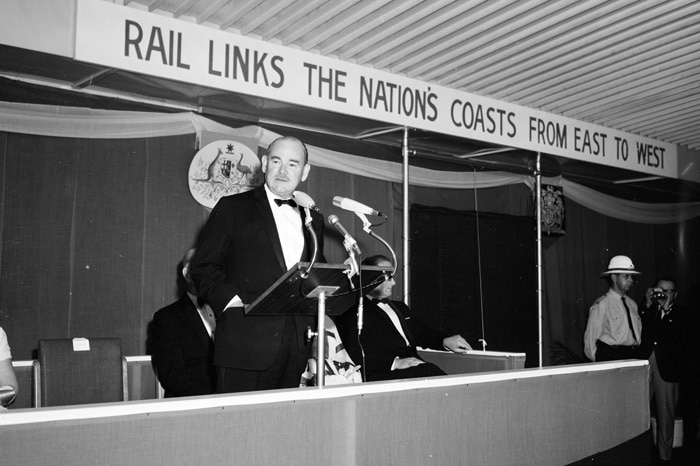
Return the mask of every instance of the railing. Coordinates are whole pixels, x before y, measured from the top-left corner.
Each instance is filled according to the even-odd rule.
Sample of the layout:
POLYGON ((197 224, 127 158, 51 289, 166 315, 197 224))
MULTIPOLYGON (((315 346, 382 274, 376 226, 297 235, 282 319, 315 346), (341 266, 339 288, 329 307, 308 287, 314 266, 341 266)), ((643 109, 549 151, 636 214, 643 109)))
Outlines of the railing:
MULTIPOLYGON (((428 361, 436 363, 449 374, 462 374, 519 369, 524 368, 525 353, 512 353, 471 351, 465 355, 459 355, 445 352, 425 351, 420 351, 421 356, 428 361)), ((128 400, 148 400, 164 398, 164 391, 156 376, 151 363, 151 357, 147 355, 140 356, 126 356, 127 368, 128 400)), ((34 408, 33 396, 35 382, 32 369, 35 360, 19 360, 12 363, 18 380, 19 388, 17 397, 10 409, 34 408)))
POLYGON ((187 464, 205 461, 210 464, 512 464, 569 464, 583 460, 613 464, 649 464, 649 362, 633 360, 502 371, 335 386, 322 390, 304 388, 141 401, 16 410, 0 413, 0 434, 3 464, 30 464, 34 466, 65 464, 187 464))

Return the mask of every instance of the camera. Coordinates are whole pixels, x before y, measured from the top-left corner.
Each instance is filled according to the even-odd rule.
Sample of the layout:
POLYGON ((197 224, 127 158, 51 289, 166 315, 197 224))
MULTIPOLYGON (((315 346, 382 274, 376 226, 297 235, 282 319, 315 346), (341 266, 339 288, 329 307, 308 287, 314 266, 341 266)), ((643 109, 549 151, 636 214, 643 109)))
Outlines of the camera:
POLYGON ((665 299, 666 297, 665 293, 664 292, 655 290, 653 293, 652 298, 655 300, 665 299))

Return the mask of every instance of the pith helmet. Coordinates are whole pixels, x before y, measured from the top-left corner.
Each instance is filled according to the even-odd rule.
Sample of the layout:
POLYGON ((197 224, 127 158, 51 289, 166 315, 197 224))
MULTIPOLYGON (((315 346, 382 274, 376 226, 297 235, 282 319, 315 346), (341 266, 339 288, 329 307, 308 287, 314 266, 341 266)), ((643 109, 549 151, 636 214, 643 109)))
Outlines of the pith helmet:
POLYGON ((602 275, 621 274, 627 273, 628 274, 640 274, 640 272, 636 271, 634 265, 632 261, 629 257, 623 255, 613 256, 609 263, 608 268, 602 275))

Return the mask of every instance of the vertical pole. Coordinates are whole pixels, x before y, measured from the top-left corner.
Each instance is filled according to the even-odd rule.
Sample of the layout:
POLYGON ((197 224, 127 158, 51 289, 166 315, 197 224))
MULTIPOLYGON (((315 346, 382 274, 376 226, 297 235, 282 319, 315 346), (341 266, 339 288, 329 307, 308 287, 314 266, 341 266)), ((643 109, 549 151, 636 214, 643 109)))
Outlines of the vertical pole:
POLYGON ((318 389, 323 389, 325 381, 325 305, 326 295, 324 291, 321 291, 318 296, 317 319, 318 320, 316 341, 317 345, 316 366, 316 384, 318 389))
POLYGON ((402 207, 403 217, 403 232, 402 236, 403 260, 403 281, 404 303, 410 306, 410 284, 409 280, 410 274, 409 265, 410 261, 409 242, 410 229, 409 210, 409 159, 408 136, 408 127, 404 127, 402 149, 403 171, 403 203, 402 207))
POLYGON ((535 198, 536 206, 536 220, 537 224, 536 229, 537 259, 537 296, 538 318, 538 345, 539 365, 540 369, 543 365, 543 307, 542 286, 543 282, 542 277, 542 241, 541 218, 541 169, 540 165, 541 161, 541 153, 537 153, 535 172, 536 184, 536 194, 535 198))

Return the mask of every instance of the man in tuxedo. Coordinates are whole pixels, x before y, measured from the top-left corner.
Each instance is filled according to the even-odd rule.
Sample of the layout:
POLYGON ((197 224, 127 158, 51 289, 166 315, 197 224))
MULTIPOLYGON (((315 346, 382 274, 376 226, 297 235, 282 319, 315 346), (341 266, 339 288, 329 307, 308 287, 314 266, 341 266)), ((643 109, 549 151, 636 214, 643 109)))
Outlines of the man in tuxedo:
MULTIPOLYGON (((217 392, 232 392, 297 387, 307 361, 310 349, 304 345, 304 332, 307 326, 313 326, 313 316, 246 315, 245 306, 251 304, 297 262, 310 260, 314 252, 312 236, 302 224, 302 210, 292 201, 293 193, 308 176, 310 168, 306 146, 298 138, 282 137, 271 143, 261 162, 266 181, 262 186, 247 192, 221 198, 213 208, 200 238, 191 273, 199 294, 212 308, 217 318, 214 361, 217 368, 217 392)), ((323 263, 323 219, 317 212, 311 211, 311 225, 318 240, 318 261, 323 263)))
POLYGON ((645 353, 649 355, 650 375, 650 393, 657 424, 656 439, 659 457, 663 462, 671 459, 673 443, 676 411, 679 395, 679 382, 690 371, 688 361, 690 347, 687 333, 688 321, 682 310, 674 303, 677 296, 676 281, 669 277, 663 277, 657 280, 655 287, 646 289, 645 302, 640 312, 643 324, 642 343, 645 353))
POLYGON ((152 329, 152 362, 159 380, 165 391, 165 397, 201 395, 214 393, 216 378, 214 363, 214 353, 213 334, 216 324, 211 308, 207 305, 199 302, 189 273, 191 261, 196 249, 189 249, 182 260, 182 276, 185 281, 186 293, 177 301, 161 309, 154 314, 152 329))
MULTIPOLYGON (((439 367, 420 358, 416 346, 463 353, 472 348, 461 335, 448 336, 445 332, 438 331, 417 317, 403 302, 390 300, 395 283, 391 275, 384 275, 384 281, 367 294, 364 301, 363 326, 358 339, 357 318, 355 312, 348 311, 336 318, 336 324, 343 343, 354 362, 363 366, 366 381, 371 381, 410 378, 419 378, 446 374, 439 367)), ((378 255, 366 258, 361 264, 391 267, 391 262, 386 256, 378 255)))

